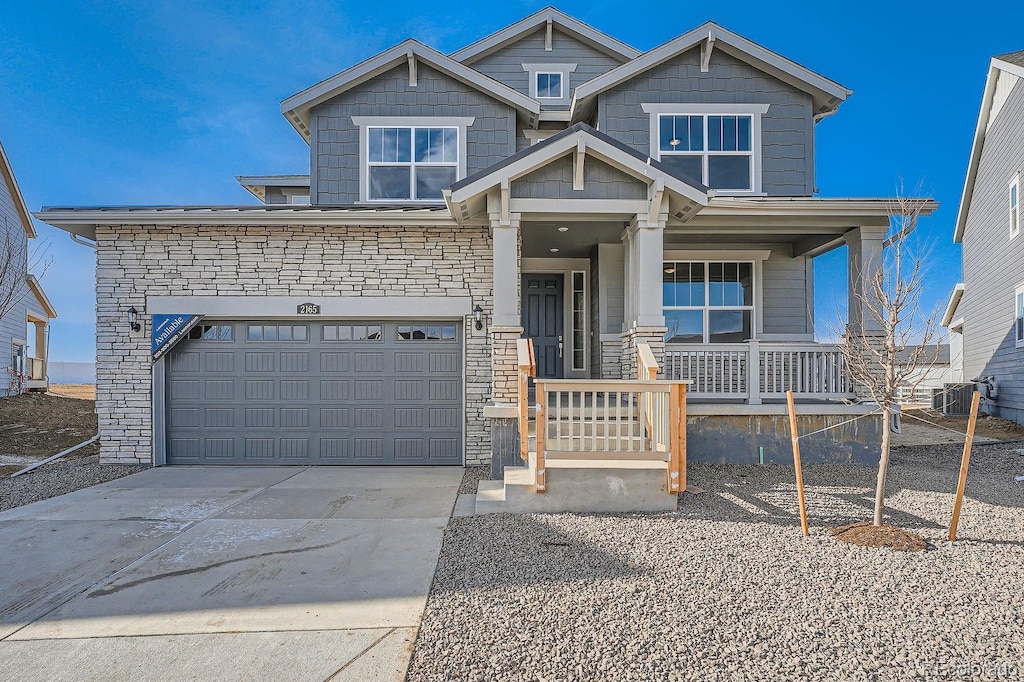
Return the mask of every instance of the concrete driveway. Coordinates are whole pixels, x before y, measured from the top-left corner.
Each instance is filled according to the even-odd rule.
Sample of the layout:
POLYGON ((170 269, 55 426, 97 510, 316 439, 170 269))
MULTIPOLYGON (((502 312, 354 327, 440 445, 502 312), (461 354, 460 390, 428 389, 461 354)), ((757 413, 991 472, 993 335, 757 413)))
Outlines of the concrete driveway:
POLYGON ((0 680, 256 680, 402 680, 439 556, 443 530, 452 511, 462 474, 461 468, 181 467, 153 469, 88 489, 0 513, 0 680))

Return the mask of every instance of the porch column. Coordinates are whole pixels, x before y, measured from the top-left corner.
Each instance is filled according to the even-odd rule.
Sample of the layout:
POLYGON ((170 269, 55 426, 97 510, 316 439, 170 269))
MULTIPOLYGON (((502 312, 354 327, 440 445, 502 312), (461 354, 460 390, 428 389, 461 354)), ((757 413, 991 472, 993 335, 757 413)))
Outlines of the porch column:
MULTIPOLYGON (((863 226, 845 234, 845 240, 848 246, 848 275, 849 281, 848 304, 848 334, 862 335, 865 344, 872 346, 880 346, 883 342, 883 329, 878 316, 881 311, 876 290, 877 278, 882 274, 883 264, 883 248, 887 227, 879 226, 863 226)), ((856 395, 862 399, 871 399, 870 395, 863 385, 857 383, 854 387, 856 395)), ((885 371, 879 365, 878 372, 885 371)), ((866 348, 861 352, 868 353, 866 348)))
POLYGON ((520 236, 518 215, 508 220, 492 219, 491 224, 493 264, 493 308, 489 316, 489 333, 491 338, 492 400, 496 403, 515 403, 517 396, 516 340, 520 338, 523 332, 519 310, 520 278, 520 236))
POLYGON ((881 332, 880 322, 869 310, 877 308, 878 301, 874 287, 874 283, 881 272, 883 265, 883 245, 887 228, 880 226, 864 226, 848 232, 844 237, 848 247, 849 264, 848 269, 849 286, 848 297, 848 322, 852 331, 881 332))
POLYGON ((623 333, 622 374, 625 379, 636 376, 636 343, 647 342, 660 366, 664 360, 664 336, 666 329, 662 306, 662 281, 664 230, 666 221, 663 216, 652 222, 647 214, 636 215, 624 233, 626 268, 625 266, 626 312, 623 333))

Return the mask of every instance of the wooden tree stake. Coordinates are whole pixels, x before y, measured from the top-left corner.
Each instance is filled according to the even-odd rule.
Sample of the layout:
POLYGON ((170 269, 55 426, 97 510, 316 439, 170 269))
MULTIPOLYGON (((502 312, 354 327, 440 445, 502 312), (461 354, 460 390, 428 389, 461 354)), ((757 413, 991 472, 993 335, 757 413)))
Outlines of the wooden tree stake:
POLYGON ((965 489, 979 406, 981 392, 975 391, 972 398, 972 403, 962 458, 954 506, 948 537, 948 541, 955 541, 957 530, 965 489))
POLYGON ((809 536, 809 531, 804 491, 801 460, 795 405, 793 392, 790 389, 787 394, 789 417, 792 440, 795 474, 799 507, 802 531, 804 536, 809 536))

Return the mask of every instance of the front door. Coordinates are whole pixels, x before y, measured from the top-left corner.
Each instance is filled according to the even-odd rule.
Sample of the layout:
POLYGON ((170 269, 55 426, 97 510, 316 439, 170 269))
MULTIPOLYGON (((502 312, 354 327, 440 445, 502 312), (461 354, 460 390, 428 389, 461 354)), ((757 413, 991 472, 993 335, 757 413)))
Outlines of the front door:
POLYGON ((564 346, 563 317, 563 276, 559 274, 538 275, 528 274, 522 276, 522 324, 525 338, 533 338, 537 365, 538 378, 556 379, 564 376, 562 359, 564 346))

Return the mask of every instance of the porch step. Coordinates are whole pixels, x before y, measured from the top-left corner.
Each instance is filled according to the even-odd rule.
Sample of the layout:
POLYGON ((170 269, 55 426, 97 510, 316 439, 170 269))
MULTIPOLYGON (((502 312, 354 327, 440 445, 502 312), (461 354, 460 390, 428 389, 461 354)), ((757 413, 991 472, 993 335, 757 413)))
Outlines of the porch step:
POLYGON ((505 468, 504 481, 485 480, 479 483, 476 498, 476 513, 631 512, 675 511, 678 496, 667 493, 667 461, 645 459, 629 460, 581 459, 571 458, 546 460, 546 493, 537 493, 535 487, 535 455, 531 454, 529 466, 505 468))

